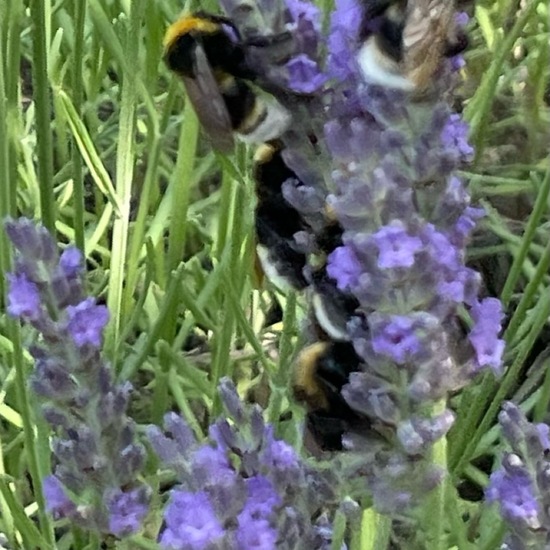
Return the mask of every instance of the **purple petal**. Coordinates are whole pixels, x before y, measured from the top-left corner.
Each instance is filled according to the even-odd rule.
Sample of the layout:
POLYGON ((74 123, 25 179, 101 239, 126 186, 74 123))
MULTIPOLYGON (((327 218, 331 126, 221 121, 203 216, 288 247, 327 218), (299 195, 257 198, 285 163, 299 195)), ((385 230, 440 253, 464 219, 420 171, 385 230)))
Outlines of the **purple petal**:
POLYGON ((321 73, 316 62, 306 55, 302 54, 292 58, 286 65, 289 72, 289 84, 290 88, 297 92, 301 93, 310 94, 316 92, 327 80, 326 76, 321 73))
POLYGON ((67 278, 71 278, 75 277, 81 273, 82 269, 82 261, 83 257, 81 252, 78 248, 71 246, 65 249, 61 255, 59 264, 63 273, 67 278))
POLYGON ((67 328, 77 346, 80 347, 89 344, 97 348, 101 347, 101 339, 103 330, 109 319, 109 313, 107 307, 102 305, 96 305, 94 298, 88 298, 74 306, 67 306, 67 310, 68 319, 67 328))
POLYGON ((505 345, 504 341, 498 338, 501 328, 501 324, 504 316, 500 300, 493 298, 487 298, 479 302, 471 307, 471 315, 475 323, 468 337, 476 353, 477 363, 479 368, 490 366, 498 375, 502 367, 502 358, 505 345))
POLYGON ((178 490, 173 490, 164 514, 166 528, 162 534, 159 542, 162 548, 169 549, 203 550, 222 538, 224 531, 222 526, 215 514, 208 496, 205 492, 192 493, 178 490))
POLYGON ((50 475, 43 479, 42 485, 44 497, 46 501, 46 509, 55 519, 59 519, 71 516, 76 510, 76 506, 69 498, 63 486, 56 476, 50 475))
POLYGON ((354 251, 348 246, 342 246, 337 248, 328 256, 327 263, 327 274, 336 281, 337 286, 339 290, 345 290, 352 288, 358 284, 360 276, 362 272, 362 266, 354 251))
POLYGON ((402 364, 410 360, 413 356, 421 351, 423 347, 416 333, 417 321, 414 317, 394 315, 386 317, 376 314, 371 317, 370 327, 372 334, 372 346, 374 351, 379 354, 389 357, 398 363, 402 364))
POLYGON ((27 318, 31 320, 35 320, 39 318, 41 311, 40 295, 36 284, 30 281, 24 273, 19 274, 8 274, 9 289, 8 294, 8 303, 7 310, 9 314, 15 317, 20 317, 27 318))
POLYGON ((149 509, 150 491, 143 486, 126 492, 119 489, 108 492, 105 498, 105 502, 109 515, 109 531, 116 536, 123 537, 138 532, 141 527, 149 509))
POLYGON ((378 265, 381 269, 402 268, 412 267, 415 260, 415 255, 423 246, 420 238, 409 235, 400 222, 395 222, 390 225, 384 226, 376 233, 371 236, 379 251, 378 265))
POLYGON ((499 469, 491 475, 489 484, 485 494, 488 502, 498 502, 503 517, 509 521, 514 522, 518 520, 528 526, 536 528, 540 526, 539 513, 539 506, 533 491, 532 481, 527 473, 517 470, 511 472, 504 469, 499 469))

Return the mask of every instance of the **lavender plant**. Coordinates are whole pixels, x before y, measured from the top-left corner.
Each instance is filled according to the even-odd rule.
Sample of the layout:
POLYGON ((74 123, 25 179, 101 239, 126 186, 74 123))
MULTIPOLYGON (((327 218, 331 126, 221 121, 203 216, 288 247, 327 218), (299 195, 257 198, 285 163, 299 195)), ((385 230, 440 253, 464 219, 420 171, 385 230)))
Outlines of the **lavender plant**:
POLYGON ((500 514, 508 530, 503 548, 511 550, 528 550, 547 548, 550 543, 550 518, 548 513, 550 493, 550 462, 548 458, 550 426, 543 423, 535 424, 528 421, 524 413, 512 402, 504 402, 499 420, 504 438, 511 449, 503 454, 501 467, 491 474, 489 485, 486 489, 486 498, 489 503, 498 503, 500 514))
MULTIPOLYGON (((101 357, 102 333, 108 319, 108 310, 91 298, 85 298, 82 276, 82 257, 78 249, 68 246, 59 257, 55 243, 44 227, 22 218, 6 222, 6 230, 17 251, 14 272, 9 275, 8 312, 34 328, 30 350, 36 364, 29 383, 41 400, 40 412, 53 429, 52 449, 55 465, 54 472, 42 481, 48 510, 55 519, 62 519, 87 531, 124 537, 136 533, 142 526, 149 509, 151 487, 139 479, 145 461, 145 449, 136 439, 134 423, 126 413, 131 386, 127 383, 115 385, 110 367, 101 357)), ((331 548, 332 526, 326 513, 335 502, 328 472, 321 473, 306 465, 291 446, 275 437, 273 426, 265 424, 260 407, 244 407, 232 383, 226 379, 220 383, 220 393, 228 415, 210 425, 208 441, 198 441, 184 420, 174 413, 167 414, 165 420, 166 436, 155 426, 148 426, 149 440, 166 468, 172 470, 180 484, 171 490, 164 512, 165 526, 159 537, 160 546, 167 549, 242 548, 331 548)))
POLYGON ((264 422, 259 406, 245 407, 240 400, 232 383, 227 378, 220 382, 220 394, 228 415, 211 424, 207 441, 198 441, 184 420, 173 412, 165 416, 165 436, 157 426, 150 426, 148 430, 149 439, 164 466, 175 473, 179 485, 170 491, 169 500, 164 512, 165 528, 160 537, 160 547, 172 550, 191 550, 237 548, 272 549, 331 549, 331 528, 323 512, 335 499, 327 472, 323 475, 307 465, 290 445, 274 437, 273 427, 264 422))
MULTIPOLYGON (((316 9, 304 2, 277 3, 258 1, 242 28, 250 35, 264 32, 257 20, 285 21, 285 13, 298 53, 281 69, 287 88, 303 92, 306 82, 327 83, 319 94, 286 102, 298 124, 281 138, 286 147, 283 156, 300 181, 290 180, 283 185, 284 197, 300 212, 310 229, 294 237, 313 260, 306 270, 313 291, 312 302, 342 321, 339 326, 325 326, 315 307, 314 318, 335 339, 349 342, 360 361, 341 392, 349 405, 365 421, 344 435, 343 446, 355 456, 342 478, 363 479, 358 495, 371 494, 377 510, 392 514, 410 514, 445 475, 445 464, 436 464, 434 446, 446 436, 455 417, 446 403, 449 394, 465 386, 480 370, 489 368, 498 374, 502 365, 503 341, 498 338, 504 313, 496 298, 480 298, 481 281, 479 274, 465 265, 465 248, 482 210, 472 206, 464 184, 454 173, 459 166, 472 158, 473 151, 467 140, 468 125, 448 107, 454 75, 462 60, 449 60, 436 71, 428 94, 419 98, 413 93, 374 83, 364 76, 357 54, 369 28, 376 29, 380 22, 365 16, 363 4, 352 0, 337 1, 326 42, 328 49, 323 75, 317 75, 322 40, 316 9), (328 256, 325 270, 319 268, 316 232, 327 209, 342 229, 341 243, 328 256), (301 142, 295 135, 306 111, 310 117, 301 142), (311 149, 308 128, 317 131, 316 150, 311 149), (306 41, 311 46, 305 55, 301 48, 306 41), (309 70, 293 71, 298 64, 309 70)), ((224 0, 221 4, 229 16, 239 13, 240 1, 224 0)), ((272 73, 250 56, 250 64, 268 81, 272 73)))
POLYGON ((25 218, 6 221, 5 229, 17 252, 13 274, 9 274, 8 313, 32 327, 32 344, 28 347, 35 363, 29 383, 40 400, 39 413, 54 431, 51 444, 55 470, 42 481, 48 510, 57 519, 63 518, 86 530, 123 537, 138 531, 148 511, 151 492, 149 486, 138 479, 145 461, 145 449, 136 439, 134 423, 126 414, 131 388, 129 383, 115 384, 112 368, 101 356, 102 333, 108 321, 108 309, 84 294, 82 255, 78 249, 68 246, 59 256, 56 243, 46 229, 25 218))

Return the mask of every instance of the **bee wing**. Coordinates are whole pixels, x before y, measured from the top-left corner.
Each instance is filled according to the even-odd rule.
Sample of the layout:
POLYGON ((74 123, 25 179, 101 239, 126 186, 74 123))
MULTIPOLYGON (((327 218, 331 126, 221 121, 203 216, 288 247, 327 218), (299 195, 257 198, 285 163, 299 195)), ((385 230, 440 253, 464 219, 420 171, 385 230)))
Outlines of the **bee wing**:
POLYGON ((410 80, 419 88, 423 88, 428 85, 432 76, 437 69, 444 55, 449 28, 453 24, 454 10, 453 2, 446 0, 416 0, 408 2, 407 9, 406 25, 403 31, 403 44, 405 72, 410 80))
POLYGON ((195 51, 196 71, 195 69, 196 78, 183 77, 183 81, 189 99, 193 105, 202 126, 208 135, 215 149, 225 153, 232 151, 234 144, 232 126, 228 112, 217 82, 203 48, 197 44, 195 51))

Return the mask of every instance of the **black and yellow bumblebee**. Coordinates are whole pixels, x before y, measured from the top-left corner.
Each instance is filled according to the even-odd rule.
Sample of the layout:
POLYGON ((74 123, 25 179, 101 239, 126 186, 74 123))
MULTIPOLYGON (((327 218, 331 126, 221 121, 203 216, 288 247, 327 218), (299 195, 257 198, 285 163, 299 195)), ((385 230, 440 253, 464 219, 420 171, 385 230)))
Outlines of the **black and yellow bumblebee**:
POLYGON ((245 44, 241 41, 239 32, 229 19, 222 16, 198 12, 180 18, 168 28, 164 41, 164 59, 168 67, 182 78, 186 91, 203 127, 215 148, 223 152, 230 152, 234 146, 233 136, 235 132, 244 142, 260 143, 280 137, 290 125, 291 118, 289 113, 275 98, 262 95, 253 85, 256 75, 247 64, 245 44))
POLYGON ((300 290, 310 288, 310 299, 315 321, 329 338, 338 341, 345 341, 349 339, 346 328, 348 322, 359 306, 357 299, 351 294, 338 289, 334 280, 329 277, 326 271, 326 258, 334 249, 342 244, 343 229, 334 216, 326 209, 322 230, 314 231, 304 220, 298 211, 285 200, 283 193, 283 184, 288 180, 294 180, 300 185, 299 177, 286 165, 282 154, 283 150, 280 142, 272 142, 258 147, 255 157, 254 177, 256 184, 257 203, 255 221, 257 244, 257 255, 264 273, 278 288, 300 290), (307 231, 313 238, 317 252, 316 267, 310 265, 306 277, 307 255, 298 249, 293 235, 300 231, 307 231))
POLYGON ((454 2, 450 0, 364 0, 363 20, 360 29, 360 46, 357 57, 363 75, 369 82, 414 93, 417 97, 421 98, 430 91, 433 78, 440 67, 443 59, 457 55, 467 47, 467 38, 456 23, 454 2))
POLYGON ((307 255, 297 249, 293 236, 298 232, 308 228, 299 212, 286 201, 283 195, 283 184, 290 179, 298 180, 296 174, 287 166, 282 156, 282 147, 277 141, 259 146, 254 157, 254 178, 256 185, 257 204, 255 215, 255 226, 257 242, 256 251, 264 273, 279 288, 291 288, 302 291, 308 284, 303 270, 307 262, 307 255))
POLYGON ((351 342, 333 342, 329 340, 315 342, 302 350, 295 361, 292 385, 295 398, 306 405, 306 446, 315 454, 319 451, 335 451, 342 450, 342 435, 355 427, 365 424, 366 420, 351 408, 340 392, 349 379, 350 374, 361 370, 361 361, 355 351, 351 342))

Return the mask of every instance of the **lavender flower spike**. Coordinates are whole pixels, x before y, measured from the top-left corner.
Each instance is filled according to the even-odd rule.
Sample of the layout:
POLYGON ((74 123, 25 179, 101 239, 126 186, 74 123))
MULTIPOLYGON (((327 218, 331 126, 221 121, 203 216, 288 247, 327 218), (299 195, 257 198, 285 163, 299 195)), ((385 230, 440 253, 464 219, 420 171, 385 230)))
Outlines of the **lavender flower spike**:
POLYGON ((550 518, 547 513, 550 508, 550 462, 548 455, 550 444, 548 436, 550 428, 547 424, 531 424, 520 409, 512 402, 504 402, 499 420, 504 437, 511 449, 504 454, 501 467, 492 474, 485 494, 487 502, 498 504, 501 515, 508 529, 506 540, 506 548, 513 550, 533 550, 541 548, 547 548, 550 543, 550 518))
POLYGON ((108 321, 107 308, 84 296, 82 255, 75 247, 69 247, 59 256, 55 242, 43 227, 23 218, 6 222, 6 231, 16 249, 14 273, 9 276, 9 313, 32 326, 36 340, 29 350, 36 363, 29 382, 41 401, 41 412, 53 430, 52 445, 55 467, 53 474, 45 478, 43 486, 48 510, 56 519, 67 519, 84 529, 124 537, 139 531, 149 508, 151 489, 137 479, 144 465, 145 449, 136 439, 134 422, 125 414, 131 389, 129 384, 115 384, 111 367, 100 355, 103 331, 108 321))
POLYGON ((173 550, 190 550, 239 548, 315 550, 328 549, 330 545, 330 525, 325 521, 318 524, 316 518, 322 505, 327 505, 332 497, 327 480, 307 466, 286 442, 274 438, 272 426, 264 424, 260 408, 246 407, 239 399, 234 386, 227 378, 220 382, 220 391, 228 416, 238 417, 239 421, 232 424, 223 418, 211 425, 208 441, 201 443, 191 438, 191 432, 183 420, 171 412, 165 418, 165 427, 170 436, 163 434, 155 425, 148 428, 149 439, 165 468, 171 469, 176 475, 180 485, 170 492, 170 498, 164 513, 166 526, 159 539, 161 548, 173 550))
POLYGON ((489 367, 498 372, 502 364, 503 341, 498 338, 502 320, 501 304, 495 299, 479 300, 480 276, 465 265, 467 239, 481 213, 470 207, 468 192, 452 172, 473 155, 467 140, 467 125, 445 102, 452 71, 447 59, 434 75, 432 86, 442 93, 423 96, 393 88, 392 83, 369 82, 358 67, 358 50, 366 33, 376 33, 380 19, 370 19, 363 4, 354 0, 337 0, 331 23, 329 73, 335 77, 324 135, 332 161, 332 173, 337 189, 327 198, 343 230, 342 243, 328 258, 327 272, 341 292, 353 295, 359 305, 347 318, 348 339, 362 363, 341 391, 348 404, 364 418, 364 430, 357 426, 343 437, 346 448, 366 452, 360 470, 379 510, 391 513, 411 512, 445 474, 431 459, 431 449, 451 428, 455 416, 448 410, 435 414, 436 404, 467 383, 478 370, 489 367), (458 308, 469 310, 473 321, 472 331, 466 333, 458 321, 458 308), (380 435, 367 427, 381 425, 380 435))
MULTIPOLYGON (((313 5, 301 0, 256 0, 243 6, 242 0, 222 0, 221 5, 245 38, 290 35, 285 56, 280 42, 262 49, 263 60, 247 54, 249 66, 292 114, 293 127, 281 137, 284 160, 296 175, 300 185, 283 185, 283 198, 300 213, 304 228, 293 237, 309 259, 304 271, 313 299, 311 340, 316 340, 322 331, 352 358, 349 375, 340 393, 358 419, 343 427, 342 446, 355 455, 343 477, 363 480, 362 495, 370 494, 379 511, 411 515, 430 489, 435 488, 446 472, 432 460, 434 446, 446 435, 455 418, 450 410, 439 410, 450 394, 465 386, 480 370, 489 368, 500 374, 504 343, 499 337, 503 315, 498 299, 480 299, 481 276, 465 264, 467 241, 483 212, 471 206, 467 189, 454 173, 472 158, 473 150, 468 141, 468 125, 449 105, 451 86, 458 76, 451 60, 445 57, 446 45, 431 36, 410 37, 411 29, 427 29, 416 20, 395 39, 403 60, 394 64, 395 52, 386 52, 389 67, 375 65, 384 52, 369 49, 393 41, 384 35, 384 7, 356 0, 337 0, 331 19, 325 63, 318 45, 324 42, 313 5), (419 66, 427 56, 415 48, 428 46, 435 63, 419 66), (466 329, 458 314, 465 311, 471 316, 471 329, 466 329), (431 77, 422 84, 416 77, 422 73, 431 77), (335 239, 323 239, 326 226, 335 239), (314 210, 305 197, 316 197, 314 210)), ((407 10, 405 26, 421 13, 458 32, 451 2, 437 2, 437 10, 407 10)), ((401 4, 388 3, 399 11, 401 4)))

